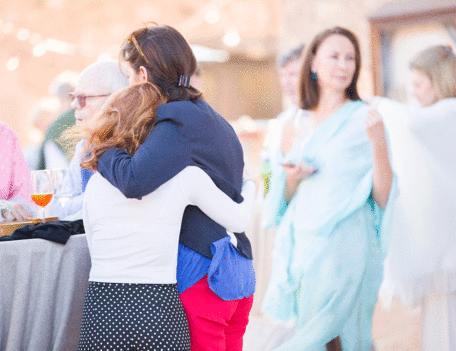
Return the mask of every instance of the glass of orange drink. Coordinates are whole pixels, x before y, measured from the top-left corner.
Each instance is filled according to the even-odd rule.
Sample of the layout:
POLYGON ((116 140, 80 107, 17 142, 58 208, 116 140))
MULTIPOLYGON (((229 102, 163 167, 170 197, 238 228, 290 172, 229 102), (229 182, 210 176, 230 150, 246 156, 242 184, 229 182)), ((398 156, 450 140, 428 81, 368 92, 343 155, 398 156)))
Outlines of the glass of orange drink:
POLYGON ((31 186, 32 184, 31 193, 31 198, 36 204, 42 208, 42 222, 45 223, 45 208, 51 200, 53 196, 53 183, 50 170, 40 170, 36 171, 31 171, 31 186))

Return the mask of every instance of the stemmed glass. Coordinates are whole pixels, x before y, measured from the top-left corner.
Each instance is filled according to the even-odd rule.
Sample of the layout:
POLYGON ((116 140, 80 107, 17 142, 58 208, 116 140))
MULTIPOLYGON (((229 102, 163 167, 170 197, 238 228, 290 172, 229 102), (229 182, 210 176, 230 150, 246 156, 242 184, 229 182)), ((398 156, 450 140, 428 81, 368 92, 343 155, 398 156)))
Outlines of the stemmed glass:
POLYGON ((55 199, 59 202, 62 207, 65 207, 72 195, 72 193, 68 186, 65 186, 65 179, 68 173, 68 169, 51 169, 51 176, 53 183, 54 191, 54 195, 55 199))
POLYGON ((51 174, 50 170, 40 170, 36 171, 31 171, 31 183, 32 187, 31 191, 31 197, 34 202, 42 208, 42 222, 45 223, 45 208, 51 200, 53 196, 53 186, 51 174))

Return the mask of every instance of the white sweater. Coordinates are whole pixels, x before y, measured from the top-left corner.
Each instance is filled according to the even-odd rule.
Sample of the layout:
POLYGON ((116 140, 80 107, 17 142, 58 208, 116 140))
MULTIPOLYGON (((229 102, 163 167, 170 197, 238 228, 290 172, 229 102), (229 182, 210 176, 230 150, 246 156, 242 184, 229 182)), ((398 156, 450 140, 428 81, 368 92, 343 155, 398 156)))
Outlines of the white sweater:
POLYGON ((449 294, 456 292, 456 141, 456 98, 442 99, 430 106, 422 108, 413 108, 385 98, 375 98, 375 107, 382 116, 390 138, 392 167, 397 179, 397 191, 390 194, 389 202, 393 201, 391 225, 391 235, 388 252, 384 264, 384 275, 380 294, 386 307, 390 304, 394 295, 398 295, 404 304, 409 306, 419 302, 425 296, 449 294))
POLYGON ((98 173, 92 176, 86 188, 83 207, 83 218, 92 264, 89 280, 99 282, 155 284, 167 284, 176 283, 176 271, 179 236, 184 209, 189 205, 198 206, 205 214, 231 232, 243 232, 247 227, 253 207, 256 187, 253 181, 245 182, 242 191, 243 201, 240 205, 233 201, 215 185, 207 174, 198 167, 189 166, 150 194, 140 200, 127 198, 98 173))

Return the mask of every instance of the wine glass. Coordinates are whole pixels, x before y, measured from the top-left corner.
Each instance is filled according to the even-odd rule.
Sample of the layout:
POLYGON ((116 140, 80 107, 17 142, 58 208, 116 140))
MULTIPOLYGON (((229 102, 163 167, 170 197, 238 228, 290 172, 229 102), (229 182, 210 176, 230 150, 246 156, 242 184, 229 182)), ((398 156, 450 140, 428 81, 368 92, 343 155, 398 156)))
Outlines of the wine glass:
POLYGON ((64 208, 70 199, 72 195, 71 189, 67 186, 65 186, 65 180, 68 173, 68 169, 51 169, 51 177, 53 182, 54 192, 54 197, 60 204, 64 208))
POLYGON ((31 171, 31 183, 32 187, 31 196, 32 200, 39 206, 42 208, 42 222, 45 223, 45 208, 51 200, 53 196, 53 186, 51 174, 51 171, 47 170, 40 170, 36 171, 31 171))

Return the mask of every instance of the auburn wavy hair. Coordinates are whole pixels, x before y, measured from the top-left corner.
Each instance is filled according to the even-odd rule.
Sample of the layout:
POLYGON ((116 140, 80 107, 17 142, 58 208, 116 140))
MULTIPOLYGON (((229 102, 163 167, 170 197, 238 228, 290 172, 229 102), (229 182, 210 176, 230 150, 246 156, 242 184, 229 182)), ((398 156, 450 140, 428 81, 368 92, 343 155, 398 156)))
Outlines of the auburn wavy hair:
POLYGON ((158 87, 148 82, 140 84, 131 86, 124 88, 110 96, 107 101, 101 112, 97 115, 84 126, 82 126, 78 132, 79 136, 86 139, 85 152, 86 157, 81 161, 81 167, 96 170, 99 159, 106 149, 115 148, 124 149, 131 157, 145 140, 155 123, 156 110, 161 105, 167 102, 167 98, 165 98, 158 87))

